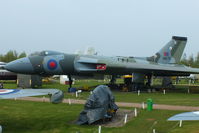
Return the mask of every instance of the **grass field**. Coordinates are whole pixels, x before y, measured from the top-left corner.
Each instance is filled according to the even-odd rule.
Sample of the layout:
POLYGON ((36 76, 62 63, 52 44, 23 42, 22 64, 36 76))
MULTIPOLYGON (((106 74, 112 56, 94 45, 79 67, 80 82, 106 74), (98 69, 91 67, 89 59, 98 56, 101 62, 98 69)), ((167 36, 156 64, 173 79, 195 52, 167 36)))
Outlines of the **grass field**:
MULTIPOLYGON (((113 91, 113 93, 117 102, 135 102, 139 103, 146 102, 148 98, 154 99, 153 100, 155 105, 156 104, 161 104, 178 105, 195 106, 199 106, 199 94, 197 93, 193 94, 193 93, 188 94, 187 92, 181 93, 170 93, 170 92, 165 95, 161 92, 151 93, 141 93, 140 97, 139 95, 138 97, 137 93, 129 92, 125 92, 113 91)), ((88 86, 94 86, 102 84, 103 84, 107 83, 103 81, 87 81, 82 80, 84 81, 79 81, 73 86, 76 87, 80 87, 85 85, 88 86)), ((66 92, 67 92, 68 85, 62 85, 58 83, 44 83, 42 87, 43 88, 55 88, 60 89, 66 92)), ((90 94, 90 92, 84 92, 76 99, 87 99, 90 94)), ((16 84, 14 83, 5 83, 4 86, 6 88, 17 88, 16 84)), ((75 96, 74 94, 66 93, 65 94, 65 98, 75 98, 75 96)), ((180 89, 186 89, 187 86, 176 86, 180 89)))
MULTIPOLYGON (((56 105, 48 103, 32 102, 24 101, 4 100, 0 100, 0 125, 2 125, 5 133, 98 133, 98 126, 78 126, 74 124, 74 122, 83 108, 83 105, 78 105, 58 104, 56 105)), ((151 112, 144 110, 139 110, 139 117, 134 118, 127 123, 124 127, 118 128, 108 128, 102 127, 102 133, 127 133, 125 132, 134 133, 152 133, 152 129, 155 128, 157 133, 198 133, 199 131, 198 121, 190 122, 183 122, 183 127, 181 128, 178 127, 177 122, 168 122, 167 119, 171 116, 175 114, 182 112, 180 111, 154 110, 151 112)), ((185 105, 192 106, 199 106, 199 94, 175 93, 168 93, 167 92, 165 96, 162 92, 150 93, 141 93, 140 97, 136 93, 128 92, 123 92, 113 91, 116 101, 121 102, 139 102, 137 103, 146 102, 147 98, 152 98, 155 104, 185 105)), ((68 86, 57 83, 44 83, 42 88, 55 88, 67 91, 68 86)), ((91 86, 103 84, 105 83, 102 81, 78 81, 73 87, 80 87, 83 85, 87 85, 91 86)), ((84 92, 76 99, 87 99, 90 93, 88 92, 84 92)), ((4 86, 6 88, 17 88, 16 83, 5 83, 4 86)), ((75 98, 75 95, 66 93, 66 98, 75 98)), ((187 88, 181 86, 182 89, 187 88)))
MULTIPOLYGON (((98 127, 93 125, 91 126, 78 126, 74 124, 74 123, 83 107, 83 105, 76 105, 60 104, 56 105, 48 103, 44 103, 23 101, 1 100, 0 103, 1 107, 0 112, 0 124, 3 126, 5 133, 78 133, 97 133, 98 127)), ((152 133, 152 129, 155 128, 158 133, 187 133, 187 131, 190 133, 196 133, 199 129, 199 125, 198 127, 199 122, 183 122, 183 127, 181 128, 177 127, 177 122, 169 122, 165 120, 169 117, 181 111, 173 111, 155 110, 151 112, 144 110, 140 110, 137 118, 134 118, 123 127, 117 128, 108 128, 102 127, 102 133, 124 133, 128 132, 137 133, 152 133), (154 123, 158 123, 155 126, 154 123)))

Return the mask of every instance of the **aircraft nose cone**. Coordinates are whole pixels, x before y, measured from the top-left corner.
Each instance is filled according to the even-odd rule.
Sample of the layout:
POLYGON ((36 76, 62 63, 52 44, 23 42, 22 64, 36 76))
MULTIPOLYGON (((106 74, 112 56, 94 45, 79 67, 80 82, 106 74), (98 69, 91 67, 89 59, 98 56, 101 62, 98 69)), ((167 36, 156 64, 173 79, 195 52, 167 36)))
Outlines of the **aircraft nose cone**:
POLYGON ((5 65, 5 69, 7 69, 9 71, 17 73, 26 74, 33 74, 34 72, 33 67, 28 57, 26 57, 24 58, 18 59, 9 63, 5 65))

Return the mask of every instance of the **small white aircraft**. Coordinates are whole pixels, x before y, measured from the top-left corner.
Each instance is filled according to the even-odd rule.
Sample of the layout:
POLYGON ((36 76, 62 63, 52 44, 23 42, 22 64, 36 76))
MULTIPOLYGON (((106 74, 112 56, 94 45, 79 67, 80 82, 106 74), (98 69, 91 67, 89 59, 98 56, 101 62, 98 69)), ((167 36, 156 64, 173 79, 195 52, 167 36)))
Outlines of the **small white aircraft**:
POLYGON ((178 114, 173 116, 168 119, 168 121, 190 121, 199 120, 199 111, 195 111, 193 112, 187 112, 178 114))
POLYGON ((0 99, 9 99, 23 97, 32 96, 49 95, 50 95, 50 100, 51 102, 56 104, 57 103, 63 102, 62 101, 64 97, 64 95, 62 91, 57 89, 0 89, 0 99))

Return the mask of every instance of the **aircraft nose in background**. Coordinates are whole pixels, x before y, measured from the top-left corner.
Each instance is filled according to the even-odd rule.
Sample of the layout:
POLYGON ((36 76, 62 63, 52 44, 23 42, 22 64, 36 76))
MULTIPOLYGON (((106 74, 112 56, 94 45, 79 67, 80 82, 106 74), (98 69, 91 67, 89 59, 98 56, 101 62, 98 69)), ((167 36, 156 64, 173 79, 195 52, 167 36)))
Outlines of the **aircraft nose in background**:
POLYGON ((11 62, 5 65, 5 69, 7 69, 9 71, 17 73, 28 74, 33 74, 34 72, 33 67, 28 57, 24 57, 26 58, 22 58, 11 62))

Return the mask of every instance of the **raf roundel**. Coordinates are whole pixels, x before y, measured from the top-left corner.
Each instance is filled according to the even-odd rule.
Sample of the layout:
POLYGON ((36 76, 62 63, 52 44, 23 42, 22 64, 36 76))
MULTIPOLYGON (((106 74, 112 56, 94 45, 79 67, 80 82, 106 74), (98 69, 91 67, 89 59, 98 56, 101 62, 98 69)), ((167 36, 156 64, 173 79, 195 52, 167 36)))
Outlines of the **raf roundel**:
POLYGON ((0 95, 4 95, 12 93, 15 93, 19 91, 20 90, 14 89, 0 89, 0 95))
POLYGON ((52 59, 48 61, 47 65, 48 69, 53 70, 57 68, 57 62, 54 60, 52 59))

